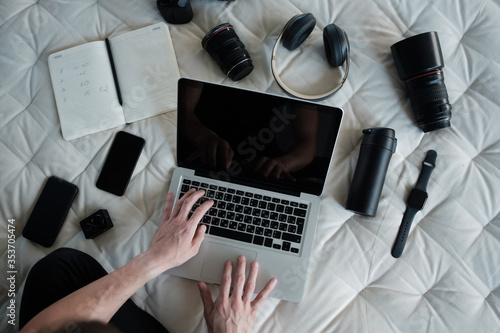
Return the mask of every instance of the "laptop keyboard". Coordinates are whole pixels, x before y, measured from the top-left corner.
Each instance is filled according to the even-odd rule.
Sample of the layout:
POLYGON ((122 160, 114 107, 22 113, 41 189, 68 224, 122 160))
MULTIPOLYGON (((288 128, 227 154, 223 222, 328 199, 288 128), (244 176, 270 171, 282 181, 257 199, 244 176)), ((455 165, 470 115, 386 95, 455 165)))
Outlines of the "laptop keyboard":
POLYGON ((271 248, 276 250, 294 253, 299 253, 308 205, 303 203, 281 199, 254 193, 187 179, 183 179, 179 199, 191 188, 205 190, 205 196, 194 205, 192 212, 200 205, 207 200, 214 200, 214 204, 202 219, 201 223, 206 225, 208 234, 271 248))

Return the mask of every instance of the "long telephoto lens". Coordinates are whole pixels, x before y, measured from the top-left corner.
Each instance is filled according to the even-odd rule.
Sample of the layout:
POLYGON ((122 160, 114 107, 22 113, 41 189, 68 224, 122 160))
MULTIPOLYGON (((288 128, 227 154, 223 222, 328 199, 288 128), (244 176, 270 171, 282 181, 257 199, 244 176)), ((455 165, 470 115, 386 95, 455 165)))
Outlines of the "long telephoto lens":
POLYGON ((405 83, 418 126, 425 132, 432 131, 450 126, 451 112, 452 107, 449 101, 446 87, 444 81, 443 69, 444 65, 441 49, 437 33, 434 31, 417 35, 403 40, 391 46, 391 50, 400 79, 405 83))
POLYGON ((225 24, 218 25, 206 34, 202 41, 202 45, 203 47, 217 63, 223 72, 230 78, 235 81, 240 80, 249 74, 254 69, 250 55, 234 30, 233 26, 228 23, 223 23, 225 24))

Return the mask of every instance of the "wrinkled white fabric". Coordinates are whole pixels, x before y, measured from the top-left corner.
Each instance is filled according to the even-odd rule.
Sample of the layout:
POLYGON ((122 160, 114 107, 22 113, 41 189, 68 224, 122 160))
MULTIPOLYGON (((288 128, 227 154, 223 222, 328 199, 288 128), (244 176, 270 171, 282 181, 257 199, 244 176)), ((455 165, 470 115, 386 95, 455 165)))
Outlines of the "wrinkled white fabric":
MULTIPOLYGON (((318 23, 312 34, 296 52, 279 48, 277 62, 283 80, 304 92, 320 92, 335 84, 342 71, 329 68, 323 50, 322 28, 332 21, 348 33, 351 47, 351 65, 349 79, 338 93, 320 103, 342 107, 345 114, 322 202, 320 218, 308 271, 295 267, 291 278, 307 279, 304 297, 300 304, 268 299, 257 314, 254 332, 494 332, 500 327, 500 130, 499 60, 500 32, 500 6, 498 0, 450 1, 343 0, 339 1, 262 0, 225 2, 213 0, 193 0, 194 21, 184 25, 169 25, 181 75, 283 95, 270 71, 270 50, 284 25, 294 14, 312 12, 318 23), (444 74, 453 113, 452 127, 425 134, 417 127, 405 88, 398 76, 389 47, 399 40, 427 31, 438 31, 445 63, 444 74), (363 128, 387 126, 396 130, 397 150, 391 159, 376 218, 362 217, 344 209, 361 142, 363 128), (201 39, 210 29, 223 22, 230 22, 250 52, 255 68, 249 76, 236 83, 226 78, 201 45, 201 39), (406 205, 405 200, 417 180, 425 153, 431 148, 438 152, 437 166, 428 185, 429 199, 424 209, 416 215, 402 257, 396 260, 390 254, 406 205)), ((0 9, 0 234, 7 235, 7 219, 16 219, 17 306, 20 302, 24 280, 33 264, 54 249, 65 246, 76 248, 93 256, 109 271, 117 268, 148 247, 157 228, 176 157, 176 111, 67 142, 62 137, 47 65, 48 55, 62 49, 126 32, 163 20, 154 1, 123 0, 93 1, 0 1, 0 9), (21 233, 45 179, 53 174, 76 184, 81 189, 52 248, 46 249, 23 238, 21 233), (95 188, 95 183, 115 133, 122 129, 146 138, 146 145, 125 196, 117 197, 95 188), (78 222, 102 207, 109 211, 115 227, 94 240, 85 240, 78 222)), ((195 282, 165 274, 140 289, 132 298, 172 332, 205 332, 201 302, 195 282)), ((6 272, 8 254, 6 236, 1 236, 0 267, 6 272)), ((0 308, 5 309, 10 299, 5 291, 0 293, 0 308)), ((4 314, 0 318, 0 332, 11 330, 4 314)), ((6 279, 0 279, 1 291, 9 288, 6 279)))

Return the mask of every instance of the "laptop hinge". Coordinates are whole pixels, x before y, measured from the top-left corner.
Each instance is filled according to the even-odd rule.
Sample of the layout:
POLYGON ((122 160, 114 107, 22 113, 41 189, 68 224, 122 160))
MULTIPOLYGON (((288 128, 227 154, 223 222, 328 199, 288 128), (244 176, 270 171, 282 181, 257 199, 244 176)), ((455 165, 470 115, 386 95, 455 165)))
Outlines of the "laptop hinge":
POLYGON ((294 190, 281 186, 274 184, 270 184, 266 182, 262 181, 254 180, 250 181, 239 177, 232 177, 226 172, 205 171, 197 170, 194 175, 198 176, 226 182, 240 185, 252 187, 260 189, 279 193, 293 196, 300 197, 300 191, 294 190))

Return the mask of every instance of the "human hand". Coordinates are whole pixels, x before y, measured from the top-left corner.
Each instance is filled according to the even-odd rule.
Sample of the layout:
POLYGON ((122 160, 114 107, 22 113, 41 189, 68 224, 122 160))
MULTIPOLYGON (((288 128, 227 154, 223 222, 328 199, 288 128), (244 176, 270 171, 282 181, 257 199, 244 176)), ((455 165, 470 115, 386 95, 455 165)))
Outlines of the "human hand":
POLYGON ((203 240, 206 229, 205 225, 198 225, 204 215, 210 208, 213 204, 212 200, 206 201, 198 207, 189 218, 189 214, 193 206, 204 194, 203 190, 197 191, 190 189, 176 204, 173 209, 174 196, 172 192, 168 192, 166 203, 164 208, 162 221, 154 238, 149 248, 146 252, 149 258, 154 261, 155 266, 162 272, 170 268, 183 264, 197 253, 203 240))
POLYGON ((247 332, 251 332, 258 309, 276 285, 277 280, 274 278, 269 281, 261 292, 252 301, 252 297, 255 290, 256 280, 258 272, 258 262, 252 262, 247 282, 245 284, 245 273, 246 259, 244 256, 240 256, 237 261, 234 286, 231 293, 231 284, 232 262, 228 260, 225 264, 220 287, 220 292, 214 304, 210 290, 204 282, 199 282, 199 287, 204 309, 204 316, 210 333, 236 332, 240 333, 247 332))

